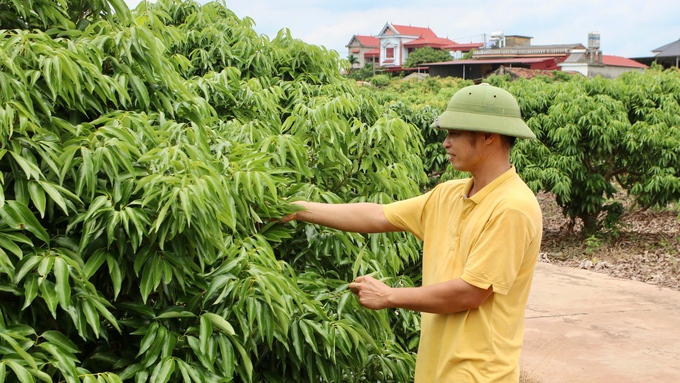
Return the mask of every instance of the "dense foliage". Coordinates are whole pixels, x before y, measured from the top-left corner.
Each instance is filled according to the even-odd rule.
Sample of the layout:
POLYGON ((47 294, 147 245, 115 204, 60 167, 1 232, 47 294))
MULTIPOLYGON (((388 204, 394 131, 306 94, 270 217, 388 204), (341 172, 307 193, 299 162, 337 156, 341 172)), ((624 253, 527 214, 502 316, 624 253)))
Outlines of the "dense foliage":
POLYGON ((629 72, 614 80, 573 78, 568 81, 527 81, 515 83, 505 83, 505 87, 517 96, 528 124, 537 135, 538 141, 520 143, 514 154, 515 162, 532 189, 553 192, 567 217, 580 219, 586 231, 615 226, 623 212, 623 205, 614 196, 618 190, 622 190, 636 201, 637 208, 663 207, 680 199, 680 73, 676 70, 663 71, 656 69, 645 73, 629 72))
POLYGON ((422 147, 419 132, 337 73, 338 55, 294 39, 285 30, 271 40, 254 32, 250 19, 239 19, 223 5, 166 0, 142 4, 131 14, 120 0, 75 2, 37 0, 3 2, 0 6, 0 184, 0 380, 28 382, 43 381, 225 382, 230 381, 305 382, 410 381, 420 317, 404 310, 374 312, 361 308, 346 286, 356 275, 369 273, 396 285, 409 286, 421 246, 412 236, 399 233, 365 236, 303 224, 281 225, 268 220, 294 211, 289 202, 298 198, 330 202, 370 201, 384 203, 417 195, 427 179, 420 158, 422 147))
MULTIPOLYGON (((538 76, 532 80, 509 81, 509 77, 492 77, 485 81, 508 90, 517 97, 525 120, 539 140, 519 140, 511 155, 512 161, 533 190, 553 193, 564 212, 575 224, 577 217, 587 232, 618 225, 623 209, 621 202, 614 197, 617 191, 623 191, 636 202, 635 208, 663 207, 680 199, 680 72, 676 69, 663 71, 654 67, 644 73, 630 72, 614 80, 598 78, 590 79, 555 71, 553 78, 538 76)), ((456 90, 471 83, 462 81, 429 79, 421 82, 400 82, 379 90, 381 101, 398 113, 402 118, 420 128, 426 143, 424 161, 426 171, 432 178, 429 185, 461 175, 449 168, 441 144, 444 134, 428 128, 432 119, 445 110, 447 101, 456 90)))
POLYGON ((357 69, 353 69, 348 75, 349 78, 359 81, 365 81, 374 76, 375 76, 375 71, 373 65, 375 64, 368 62, 361 68, 357 69))
POLYGON ((434 187, 438 182, 465 175, 450 168, 447 155, 442 143, 446 135, 445 131, 430 128, 432 121, 445 110, 449 100, 457 90, 465 86, 472 85, 472 81, 449 77, 444 79, 436 78, 428 78, 424 80, 393 80, 388 87, 373 91, 369 88, 366 92, 375 93, 379 102, 395 112, 403 119, 419 129, 424 140, 424 149, 422 158, 425 172, 429 175, 427 188, 434 187))
POLYGON ((415 68, 418 64, 427 63, 433 63, 440 62, 449 61, 453 60, 451 54, 447 51, 430 47, 422 47, 416 49, 408 55, 407 59, 404 63, 404 68, 415 68))

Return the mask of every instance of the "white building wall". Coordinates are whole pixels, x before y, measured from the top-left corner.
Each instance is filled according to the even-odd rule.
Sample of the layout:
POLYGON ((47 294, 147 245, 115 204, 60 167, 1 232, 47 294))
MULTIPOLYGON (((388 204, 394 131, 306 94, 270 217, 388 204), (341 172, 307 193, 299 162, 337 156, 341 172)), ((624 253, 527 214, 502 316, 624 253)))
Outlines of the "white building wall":
POLYGON ((588 64, 584 63, 559 63, 558 66, 560 66, 563 71, 570 71, 577 72, 582 74, 586 77, 588 77, 588 72, 589 68, 588 64))
POLYGON ((401 53, 401 49, 400 38, 393 37, 387 38, 381 37, 380 40, 381 45, 380 58, 380 66, 383 66, 384 60, 394 60, 393 63, 386 64, 390 66, 395 65, 400 65, 401 53), (392 48, 394 48, 394 58, 388 59, 386 52, 386 48, 390 46, 390 43, 392 48))
POLYGON ((613 79, 618 77, 627 72, 634 71, 643 72, 645 68, 638 68, 615 66, 592 66, 585 63, 562 63, 557 65, 559 65, 563 71, 575 71, 580 73, 589 78, 594 78, 598 76, 608 79, 613 79))
POLYGON ((616 78, 620 76, 624 73, 634 71, 643 72, 645 68, 638 68, 615 66, 605 66, 603 67, 591 67, 589 70, 589 77, 593 78, 599 75, 600 76, 607 79, 612 79, 616 78))

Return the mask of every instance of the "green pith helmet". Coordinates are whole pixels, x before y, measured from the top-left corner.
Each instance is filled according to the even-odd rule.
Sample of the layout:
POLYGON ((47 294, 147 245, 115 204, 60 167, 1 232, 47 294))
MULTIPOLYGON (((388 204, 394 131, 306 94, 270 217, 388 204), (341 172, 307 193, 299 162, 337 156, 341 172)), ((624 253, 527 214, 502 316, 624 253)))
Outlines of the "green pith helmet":
POLYGON ((486 84, 464 87, 453 95, 448 104, 446 111, 431 124, 431 128, 487 132, 527 139, 536 139, 535 135, 522 119, 519 106, 514 97, 508 91, 486 84))

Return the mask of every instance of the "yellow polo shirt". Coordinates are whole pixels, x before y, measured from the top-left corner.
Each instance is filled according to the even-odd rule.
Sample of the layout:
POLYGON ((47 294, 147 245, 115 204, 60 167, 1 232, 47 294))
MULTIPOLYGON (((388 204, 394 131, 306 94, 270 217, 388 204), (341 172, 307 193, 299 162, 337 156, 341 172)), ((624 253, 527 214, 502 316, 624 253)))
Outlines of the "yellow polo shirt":
POLYGON ((465 198, 473 184, 473 179, 455 180, 440 184, 431 191, 421 196, 383 206, 386 218, 394 225, 413 234, 424 242, 423 259, 423 286, 460 278, 473 285, 483 289, 493 286, 493 293, 479 308, 452 314, 422 314, 422 327, 415 376, 415 383, 444 383, 463 382, 502 383, 519 381, 519 360, 523 337, 525 308, 542 237, 542 219, 540 207, 534 194, 520 178, 513 167, 470 198, 465 198))

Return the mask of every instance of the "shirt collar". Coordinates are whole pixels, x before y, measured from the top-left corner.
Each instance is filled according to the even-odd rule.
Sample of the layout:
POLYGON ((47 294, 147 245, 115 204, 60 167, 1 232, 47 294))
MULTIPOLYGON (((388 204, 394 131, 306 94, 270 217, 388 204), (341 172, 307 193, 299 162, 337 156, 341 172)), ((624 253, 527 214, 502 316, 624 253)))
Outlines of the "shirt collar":
MULTIPOLYGON (((500 185, 511 178, 517 176, 516 169, 512 164, 511 168, 495 179, 474 195, 468 199, 476 204, 480 204, 483 199, 500 185)), ((470 178, 464 188, 462 196, 467 196, 473 184, 474 180, 473 178, 470 178)))

